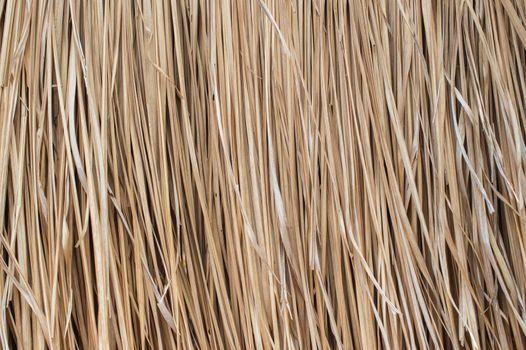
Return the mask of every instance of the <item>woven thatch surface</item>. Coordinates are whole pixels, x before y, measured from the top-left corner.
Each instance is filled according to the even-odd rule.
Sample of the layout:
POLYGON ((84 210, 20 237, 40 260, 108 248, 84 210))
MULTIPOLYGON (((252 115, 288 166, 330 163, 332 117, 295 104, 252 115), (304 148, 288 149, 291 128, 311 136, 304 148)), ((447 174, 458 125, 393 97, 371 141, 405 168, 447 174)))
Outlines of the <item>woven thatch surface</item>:
POLYGON ((522 348, 526 347, 526 209, 526 2, 522 0, 23 0, 0 0, 0 346, 22 349, 63 348, 295 349, 522 348))

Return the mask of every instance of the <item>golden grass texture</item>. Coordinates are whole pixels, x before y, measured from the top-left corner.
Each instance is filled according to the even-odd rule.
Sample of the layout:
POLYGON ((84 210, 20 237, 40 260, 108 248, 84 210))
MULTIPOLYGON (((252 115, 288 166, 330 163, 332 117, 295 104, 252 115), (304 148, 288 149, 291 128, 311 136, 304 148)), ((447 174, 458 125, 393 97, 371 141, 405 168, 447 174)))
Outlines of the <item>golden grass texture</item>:
POLYGON ((0 347, 7 349, 524 349, 526 345, 526 176, 526 1, 515 0, 0 0, 0 347))

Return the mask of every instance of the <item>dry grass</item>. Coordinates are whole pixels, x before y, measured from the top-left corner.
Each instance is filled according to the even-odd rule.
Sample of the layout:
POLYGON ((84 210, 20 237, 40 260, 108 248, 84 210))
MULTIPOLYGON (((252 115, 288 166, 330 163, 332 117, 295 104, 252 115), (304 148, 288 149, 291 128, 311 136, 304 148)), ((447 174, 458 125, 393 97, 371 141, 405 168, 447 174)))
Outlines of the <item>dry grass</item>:
POLYGON ((526 3, 522 0, 89 0, 0 0, 0 343, 3 348, 34 349, 145 349, 291 349, 526 348, 526 136, 526 3))

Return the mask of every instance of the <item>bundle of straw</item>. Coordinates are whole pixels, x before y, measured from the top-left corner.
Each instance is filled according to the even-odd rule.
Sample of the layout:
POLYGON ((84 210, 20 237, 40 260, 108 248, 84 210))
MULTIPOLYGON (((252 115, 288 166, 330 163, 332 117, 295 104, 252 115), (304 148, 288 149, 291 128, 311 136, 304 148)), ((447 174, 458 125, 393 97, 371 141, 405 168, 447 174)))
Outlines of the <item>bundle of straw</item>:
POLYGON ((526 347, 526 2, 522 0, 35 0, 0 0, 0 347, 22 349, 417 349, 435 348, 504 349, 526 347))

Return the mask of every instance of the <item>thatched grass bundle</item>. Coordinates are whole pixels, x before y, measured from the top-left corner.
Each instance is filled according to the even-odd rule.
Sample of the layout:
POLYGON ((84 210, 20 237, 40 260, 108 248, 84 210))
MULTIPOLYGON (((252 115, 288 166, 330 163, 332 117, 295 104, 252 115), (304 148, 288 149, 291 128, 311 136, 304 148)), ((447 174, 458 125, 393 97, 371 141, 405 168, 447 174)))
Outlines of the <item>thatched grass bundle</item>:
POLYGON ((23 349, 197 349, 325 349, 526 348, 526 3, 522 0, 75 0, 0 0, 0 347, 23 349))

